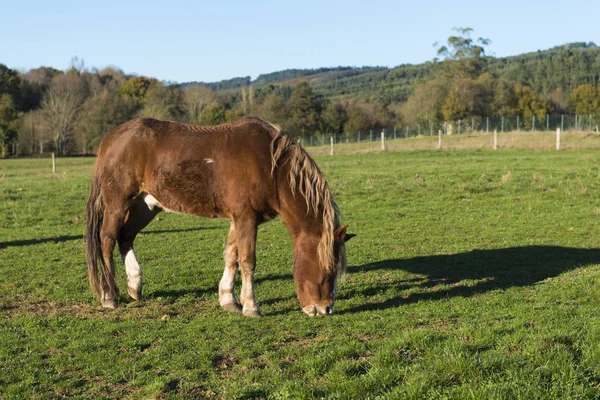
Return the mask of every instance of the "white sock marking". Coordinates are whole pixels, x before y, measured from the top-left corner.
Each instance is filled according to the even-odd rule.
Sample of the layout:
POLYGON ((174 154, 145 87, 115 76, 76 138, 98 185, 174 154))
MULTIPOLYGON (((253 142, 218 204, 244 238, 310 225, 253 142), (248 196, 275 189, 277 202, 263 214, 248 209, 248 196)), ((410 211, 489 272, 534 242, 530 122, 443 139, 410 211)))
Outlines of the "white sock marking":
POLYGON ((235 298, 233 293, 235 276, 235 268, 227 268, 227 266, 224 270, 223 276, 220 282, 219 287, 219 293, 220 297, 219 301, 221 305, 232 303, 236 303, 235 298))
POLYGON ((142 270, 132 249, 129 249, 124 257, 124 261, 126 270, 128 285, 131 289, 137 290, 140 287, 142 279, 142 270))

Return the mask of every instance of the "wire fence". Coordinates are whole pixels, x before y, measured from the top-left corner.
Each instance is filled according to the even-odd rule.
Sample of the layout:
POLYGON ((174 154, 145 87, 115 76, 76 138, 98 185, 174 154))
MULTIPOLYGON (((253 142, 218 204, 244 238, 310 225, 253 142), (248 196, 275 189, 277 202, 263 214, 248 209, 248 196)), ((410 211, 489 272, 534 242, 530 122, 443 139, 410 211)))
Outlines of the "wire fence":
POLYGON ((418 124, 406 125, 353 132, 318 134, 304 136, 299 138, 303 146, 322 146, 331 144, 374 142, 381 141, 382 132, 386 140, 403 139, 426 136, 437 136, 440 130, 445 135, 458 135, 473 134, 485 132, 490 133, 495 131, 499 133, 518 132, 528 132, 555 131, 558 127, 562 132, 577 131, 585 131, 598 133, 598 128, 600 124, 600 115, 588 115, 550 114, 541 120, 537 117, 525 118, 521 116, 475 117, 465 118, 451 123, 430 121, 418 124))

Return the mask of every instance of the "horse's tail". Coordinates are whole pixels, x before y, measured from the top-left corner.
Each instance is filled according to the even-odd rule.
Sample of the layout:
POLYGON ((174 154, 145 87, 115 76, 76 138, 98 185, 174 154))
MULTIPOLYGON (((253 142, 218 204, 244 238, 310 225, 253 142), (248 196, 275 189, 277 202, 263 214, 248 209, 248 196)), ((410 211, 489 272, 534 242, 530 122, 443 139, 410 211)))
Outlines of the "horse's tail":
POLYGON ((86 240, 86 252, 88 268, 88 275, 91 291, 100 298, 102 292, 98 274, 98 260, 100 259, 103 274, 106 274, 104 261, 102 260, 101 251, 100 231, 102 226, 104 209, 104 203, 101 194, 101 188, 100 177, 98 169, 96 167, 93 178, 90 191, 90 195, 87 205, 87 226, 85 238, 86 240))

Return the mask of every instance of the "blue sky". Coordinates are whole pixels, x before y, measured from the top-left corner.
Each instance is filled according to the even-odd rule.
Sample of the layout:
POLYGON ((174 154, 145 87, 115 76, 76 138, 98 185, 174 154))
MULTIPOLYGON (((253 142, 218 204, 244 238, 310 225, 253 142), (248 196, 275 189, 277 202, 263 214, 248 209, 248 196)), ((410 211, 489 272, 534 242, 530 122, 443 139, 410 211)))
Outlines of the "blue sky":
POLYGON ((575 41, 593 41, 600 45, 600 1, 502 1, 486 2, 464 1, 326 1, 163 1, 42 1, 3 3, 0 21, 0 62, 24 71, 44 65, 66 70, 73 56, 82 57, 87 67, 117 66, 127 73, 134 73, 171 81, 215 81, 240 76, 256 77, 260 74, 291 68, 312 68, 343 65, 358 66, 394 66, 405 63, 420 63, 435 57, 434 41, 443 41, 451 34, 453 27, 472 27, 476 38, 480 36, 493 40, 488 50, 498 56, 514 55, 575 41))

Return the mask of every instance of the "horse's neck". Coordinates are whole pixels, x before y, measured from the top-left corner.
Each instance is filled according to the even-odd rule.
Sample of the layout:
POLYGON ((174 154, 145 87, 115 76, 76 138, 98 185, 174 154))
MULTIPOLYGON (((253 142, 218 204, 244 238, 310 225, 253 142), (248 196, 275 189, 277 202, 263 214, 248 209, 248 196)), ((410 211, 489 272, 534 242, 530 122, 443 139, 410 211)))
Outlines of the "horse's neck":
POLYGON ((323 215, 321 209, 315 214, 314 210, 307 211, 305 199, 300 195, 297 192, 295 196, 290 195, 284 196, 283 207, 279 211, 283 222, 288 229, 295 245, 300 246, 307 247, 312 245, 317 246, 321 238, 323 229, 323 215))

